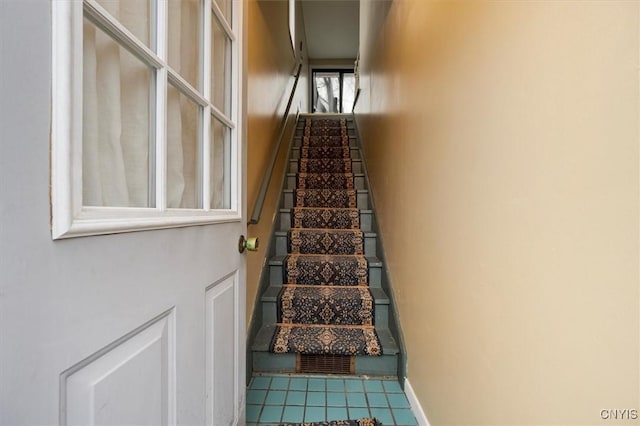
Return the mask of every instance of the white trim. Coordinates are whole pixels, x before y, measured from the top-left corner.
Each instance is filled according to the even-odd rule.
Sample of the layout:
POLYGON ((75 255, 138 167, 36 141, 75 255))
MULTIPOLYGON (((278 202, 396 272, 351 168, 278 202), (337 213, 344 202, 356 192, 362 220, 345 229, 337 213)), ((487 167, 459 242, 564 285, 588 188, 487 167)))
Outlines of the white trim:
MULTIPOLYGON (((236 41, 236 35, 234 31, 228 22, 226 17, 221 10, 216 2, 212 0, 211 5, 211 9, 215 15, 218 21, 228 36, 232 41, 236 41)), ((236 13, 233 13, 235 11, 232 11, 232 18, 235 22, 235 17, 236 13)), ((238 28, 240 27, 235 27, 235 23, 233 28, 238 28)))
POLYGON ((197 90, 179 74, 169 66, 167 67, 168 73, 168 81, 177 89, 195 103, 202 107, 206 106, 210 103, 203 95, 200 91, 197 90))
POLYGON ((431 426, 422 407, 410 383, 408 378, 405 378, 404 390, 412 411, 419 426, 431 426))
POLYGON ((296 16, 296 0, 288 0, 288 23, 290 40, 294 58, 298 58, 298 54, 296 46, 296 25, 297 21, 296 16))
POLYGON ((233 129, 235 128, 235 124, 222 112, 212 103, 210 105, 210 112, 212 116, 213 116, 229 128, 233 129))
POLYGON ((240 1, 231 3, 236 5, 232 12, 233 29, 237 35, 231 42, 231 60, 230 85, 231 107, 230 111, 232 122, 236 125, 230 129, 231 158, 231 164, 235 166, 235 176, 231 176, 230 189, 231 195, 230 208, 242 215, 246 215, 244 203, 245 198, 244 193, 246 186, 243 186, 243 172, 245 168, 243 161, 244 142, 246 135, 243 134, 243 99, 244 94, 243 69, 244 65, 243 60, 243 32, 244 2, 240 1))
MULTIPOLYGON (((122 213, 129 209, 103 208, 117 211, 116 217, 106 218, 103 211, 94 218, 88 218, 74 219, 71 225, 63 235, 54 235, 54 239, 59 239, 95 235, 130 232, 188 226, 204 225, 242 221, 241 215, 237 212, 226 210, 212 210, 208 211, 200 210, 174 209, 162 212, 152 209, 145 210, 144 213, 156 214, 155 216, 143 217, 139 214, 127 217, 122 213), (215 212, 215 216, 210 214, 215 212)), ((141 213, 140 209, 132 209, 141 213)), ((100 211, 102 208, 93 208, 100 211)))
POLYGON ((78 145, 75 141, 81 140, 81 124, 78 119, 81 115, 81 101, 77 102, 78 95, 82 100, 81 93, 77 93, 76 78, 82 79, 82 61, 78 59, 74 52, 81 50, 79 37, 74 37, 74 30, 77 30, 79 22, 81 32, 82 6, 71 2, 52 2, 52 95, 51 168, 52 234, 54 239, 59 238, 69 230, 79 206, 75 201, 82 195, 78 182, 82 182, 80 166, 80 176, 76 166, 82 160, 78 153, 78 145))
POLYGON ((201 160, 202 174, 201 180, 202 188, 202 208, 207 211, 210 210, 211 204, 211 166, 210 162, 211 158, 211 106, 212 102, 211 79, 211 32, 211 13, 207 13, 210 9, 212 0, 204 0, 203 5, 203 14, 202 55, 200 55, 202 63, 202 81, 201 83, 202 91, 207 101, 207 105, 203 108, 202 123, 202 162, 201 160))
POLYGON ((150 49, 146 45, 140 41, 123 25, 114 18, 99 4, 94 0, 84 0, 83 7, 84 14, 89 20, 116 40, 120 45, 128 50, 148 65, 150 65, 157 69, 165 65, 161 59, 150 49))

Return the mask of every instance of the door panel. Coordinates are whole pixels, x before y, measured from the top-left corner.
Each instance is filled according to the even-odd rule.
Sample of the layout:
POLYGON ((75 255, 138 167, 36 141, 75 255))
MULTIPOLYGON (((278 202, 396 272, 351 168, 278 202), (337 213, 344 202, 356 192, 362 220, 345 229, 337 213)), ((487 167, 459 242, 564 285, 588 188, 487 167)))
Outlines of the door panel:
POLYGON ((218 284, 210 288, 206 294, 206 342, 207 364, 206 368, 207 388, 207 425, 230 424, 238 421, 235 408, 239 405, 236 390, 243 387, 240 378, 240 372, 245 366, 239 364, 238 352, 241 336, 238 329, 239 323, 238 311, 240 301, 239 297, 238 274, 235 273, 218 284), (225 386, 215 386, 222 382, 225 386))
POLYGON ((166 425, 175 423, 175 313, 173 309, 157 319, 113 343, 72 367, 61 375, 61 425, 118 425, 125 424, 148 425, 166 425))

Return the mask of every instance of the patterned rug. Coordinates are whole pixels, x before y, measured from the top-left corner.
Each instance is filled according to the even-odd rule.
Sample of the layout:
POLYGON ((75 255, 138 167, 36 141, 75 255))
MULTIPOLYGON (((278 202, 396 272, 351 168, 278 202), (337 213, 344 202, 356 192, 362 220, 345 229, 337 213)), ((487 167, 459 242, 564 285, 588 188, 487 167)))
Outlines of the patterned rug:
POLYGON ((278 297, 278 315, 282 323, 291 324, 358 325, 374 326, 374 303, 372 294, 367 286, 348 287, 344 286, 319 286, 284 285, 278 297))
POLYGON ((278 324, 271 345, 273 353, 327 354, 351 356, 361 355, 378 356, 382 354, 380 342, 373 326, 348 326, 293 324, 278 324))
POLYGON ((357 194, 356 190, 348 189, 295 189, 295 197, 296 207, 323 207, 346 208, 353 208, 357 207, 357 194))
POLYGON ((285 256, 284 265, 284 282, 292 284, 319 285, 343 285, 347 286, 368 285, 368 262, 364 255, 347 255, 343 256, 333 255, 290 255, 285 256))
POLYGON ((301 157, 306 158, 343 158, 347 159, 350 158, 350 147, 342 145, 344 146, 301 146, 301 157))
POLYGON ((350 420, 328 421, 324 422, 304 423, 283 423, 278 426, 381 426, 382 424, 380 421, 374 418, 363 418, 356 420, 350 420))
MULTIPOLYGON (((345 120, 306 119, 294 194, 294 206, 291 210, 291 228, 288 234, 288 253, 283 262, 284 284, 277 298, 277 323, 270 348, 273 353, 286 353, 377 356, 383 354, 380 341, 375 330, 375 302, 368 285, 368 263, 364 253, 364 234, 360 227, 360 214, 357 208, 357 197, 352 170, 351 155, 345 120)), ((326 423, 352 425, 377 423, 326 423)))
POLYGON ((354 208, 322 208, 294 207, 291 213, 291 228, 313 228, 336 229, 360 229, 360 217, 358 209, 354 208))
POLYGON ((352 164, 350 159, 334 158, 314 158, 310 159, 299 159, 299 173, 352 173, 352 164))
POLYGON ((297 187, 299 189, 347 189, 354 190, 354 176, 350 173, 298 173, 296 177, 297 187))
POLYGON ((364 235, 361 230, 349 229, 296 229, 289 230, 289 253, 294 254, 326 254, 349 255, 364 255, 364 235))
POLYGON ((342 127, 320 127, 315 126, 311 127, 305 127, 304 134, 306 136, 347 136, 346 128, 342 127))
POLYGON ((347 135, 335 136, 327 136, 317 135, 311 136, 306 134, 303 138, 303 146, 315 147, 319 146, 326 147, 334 147, 349 146, 349 139, 347 135))
POLYGON ((338 128, 346 127, 346 119, 315 119, 307 118, 305 121, 305 127, 340 127, 338 128))

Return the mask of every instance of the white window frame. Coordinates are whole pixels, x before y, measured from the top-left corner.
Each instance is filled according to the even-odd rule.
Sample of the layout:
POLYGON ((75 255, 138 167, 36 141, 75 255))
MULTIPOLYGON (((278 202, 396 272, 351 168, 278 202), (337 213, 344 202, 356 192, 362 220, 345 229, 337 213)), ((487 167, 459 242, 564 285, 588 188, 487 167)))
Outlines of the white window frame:
MULTIPOLYGON (((84 13, 95 13, 99 19, 104 9, 94 0, 52 0, 52 70, 51 175, 51 226, 53 239, 188 226, 242 221, 244 215, 242 179, 243 138, 242 105, 242 31, 243 1, 230 1, 232 19, 229 24, 215 0, 202 0, 204 15, 203 50, 204 70, 202 91, 206 97, 199 94, 181 77, 169 76, 169 81, 188 93, 193 94, 203 108, 202 151, 202 187, 203 209, 166 208, 166 141, 165 137, 167 80, 169 66, 166 61, 166 39, 159 36, 155 52, 141 43, 121 24, 114 20, 107 22, 115 39, 124 39, 157 70, 157 84, 155 143, 155 207, 143 208, 82 206, 82 133, 83 85, 82 30, 84 13), (230 128, 230 194, 230 209, 210 210, 210 131, 212 117, 217 118, 230 128), (231 41, 231 69, 230 82, 231 110, 227 117, 213 105, 211 86, 211 13, 215 14, 231 41)), ((156 11, 158 34, 167 34, 167 0, 158 0, 156 11)))
POLYGON ((288 0, 288 22, 290 39, 294 57, 297 58, 298 56, 296 45, 296 0, 288 0))

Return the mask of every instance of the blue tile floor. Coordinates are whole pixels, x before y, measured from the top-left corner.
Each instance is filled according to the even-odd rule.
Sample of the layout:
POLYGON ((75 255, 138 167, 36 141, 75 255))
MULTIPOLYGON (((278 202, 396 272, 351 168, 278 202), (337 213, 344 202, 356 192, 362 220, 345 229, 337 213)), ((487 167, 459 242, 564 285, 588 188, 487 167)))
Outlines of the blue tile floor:
POLYGON ((406 397, 397 380, 351 376, 293 376, 283 375, 254 375, 247 390, 247 400, 246 418, 248 426, 271 425, 288 422, 294 423, 352 419, 367 417, 375 417, 381 421, 383 425, 417 425, 416 421, 406 397))

